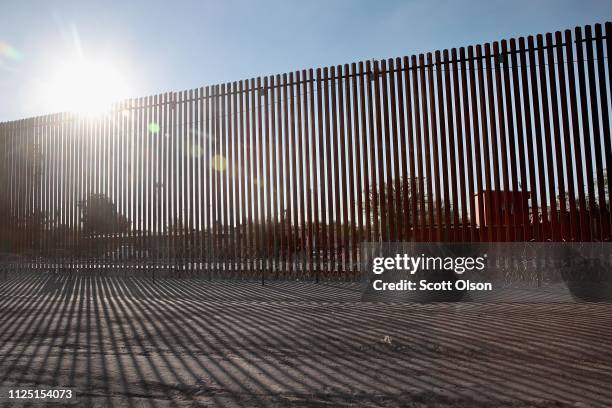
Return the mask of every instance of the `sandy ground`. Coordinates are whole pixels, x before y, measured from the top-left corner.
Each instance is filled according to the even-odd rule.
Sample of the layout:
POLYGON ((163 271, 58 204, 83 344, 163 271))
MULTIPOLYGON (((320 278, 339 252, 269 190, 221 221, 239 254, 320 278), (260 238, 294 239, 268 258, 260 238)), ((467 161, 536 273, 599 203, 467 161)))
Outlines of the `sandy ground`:
MULTIPOLYGON (((38 387, 71 386, 78 395, 75 406, 411 406, 513 407, 612 406, 612 304, 542 303, 513 303, 405 304, 361 303, 359 287, 351 284, 332 285, 290 282, 268 283, 264 288, 254 282, 205 282, 194 280, 163 280, 33 275, 29 277, 0 280, 0 386, 38 387)), ((0 404, 14 405, 5 399, 0 404)))

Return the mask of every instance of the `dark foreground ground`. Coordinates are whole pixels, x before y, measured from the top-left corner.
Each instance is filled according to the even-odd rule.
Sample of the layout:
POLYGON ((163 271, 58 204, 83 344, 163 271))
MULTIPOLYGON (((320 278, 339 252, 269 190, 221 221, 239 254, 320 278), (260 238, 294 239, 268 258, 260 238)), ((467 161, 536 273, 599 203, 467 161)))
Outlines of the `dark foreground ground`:
POLYGON ((205 282, 194 280, 160 280, 87 277, 75 278, 40 275, 24 278, 0 280, 0 386, 49 388, 55 386, 72 387, 78 395, 78 406, 465 406, 528 406, 549 407, 572 406, 612 406, 612 304, 542 303, 519 303, 403 304, 360 303, 359 287, 350 284, 268 283, 264 288, 254 282, 205 282))

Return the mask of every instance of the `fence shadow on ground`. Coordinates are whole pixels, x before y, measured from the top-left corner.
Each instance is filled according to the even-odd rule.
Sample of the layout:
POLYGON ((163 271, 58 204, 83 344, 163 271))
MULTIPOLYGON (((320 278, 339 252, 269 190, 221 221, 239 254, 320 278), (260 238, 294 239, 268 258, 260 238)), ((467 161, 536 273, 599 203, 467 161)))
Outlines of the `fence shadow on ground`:
POLYGON ((30 276, 0 281, 0 386, 71 386, 77 391, 80 405, 173 406, 208 404, 220 406, 289 405, 302 406, 347 405, 398 405, 412 403, 441 406, 533 406, 560 406, 577 402, 608 407, 612 402, 609 380, 612 376, 612 352, 606 339, 612 338, 612 306, 607 304, 485 304, 471 303, 430 305, 359 303, 360 293, 351 284, 315 285, 307 283, 275 282, 263 287, 256 282, 213 282, 167 279, 162 280, 34 274, 30 276))

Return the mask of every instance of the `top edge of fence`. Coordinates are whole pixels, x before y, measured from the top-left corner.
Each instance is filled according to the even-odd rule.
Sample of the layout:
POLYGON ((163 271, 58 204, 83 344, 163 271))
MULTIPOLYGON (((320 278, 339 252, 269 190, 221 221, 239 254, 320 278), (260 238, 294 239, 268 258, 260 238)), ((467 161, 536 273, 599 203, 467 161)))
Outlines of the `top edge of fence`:
MULTIPOLYGON (((111 108, 93 120, 101 120, 112 115, 131 110, 167 106, 172 108, 180 103, 187 103, 211 98, 235 95, 259 90, 261 95, 271 89, 339 79, 348 79, 356 76, 367 75, 369 79, 383 74, 401 72, 434 67, 452 63, 462 63, 487 58, 504 57, 532 49, 535 51, 568 46, 561 36, 561 42, 556 41, 558 36, 569 33, 573 34, 582 33, 580 40, 573 38, 573 43, 603 40, 608 38, 602 28, 612 26, 611 20, 602 23, 598 23, 549 32, 487 42, 480 44, 455 47, 403 56, 364 60, 315 68, 306 68, 288 72, 267 75, 203 86, 177 91, 169 91, 141 97, 128 98, 112 104, 111 108), (490 55, 483 54, 465 58, 457 57, 456 51, 463 52, 488 47, 492 48, 490 55), (385 69, 375 68, 392 61, 399 62, 401 68, 385 69), (535 39, 541 39, 547 42, 541 47, 534 43, 533 47, 520 45, 535 39), (308 77, 297 80, 288 80, 288 76, 296 74, 308 77), (256 84, 262 81, 270 80, 267 86, 256 84), (333 76, 319 74, 330 71, 334 72, 333 76), (417 65, 407 64, 416 58, 417 65), (332 70, 342 69, 341 76, 332 70), (582 31, 589 31, 590 35, 588 39, 582 31), (435 60, 429 64, 430 56, 435 56, 435 60), (222 92, 214 92, 215 89, 228 89, 222 92), (506 43, 510 43, 510 48, 503 49, 506 43), (519 47, 513 49, 512 45, 517 43, 519 47), (428 56, 422 64, 421 57, 428 56), (602 33, 597 36, 597 30, 602 33), (195 94, 195 97, 186 97, 195 94), (595 34, 591 34, 594 28, 595 34)), ((54 112, 45 114, 5 121, 0 121, 0 125, 27 123, 28 127, 44 126, 53 123, 89 118, 88 116, 74 112, 54 112)), ((505 58, 501 62, 506 63, 505 58)))

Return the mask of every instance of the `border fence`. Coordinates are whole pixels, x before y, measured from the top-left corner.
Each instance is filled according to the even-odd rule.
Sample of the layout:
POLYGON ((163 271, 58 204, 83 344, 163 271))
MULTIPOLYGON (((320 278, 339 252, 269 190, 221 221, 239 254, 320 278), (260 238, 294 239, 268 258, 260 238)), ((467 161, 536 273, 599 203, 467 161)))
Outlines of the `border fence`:
POLYGON ((612 22, 552 33, 405 57, 311 69, 122 101, 102 116, 89 117, 68 112, 0 123, 0 255, 5 268, 91 270, 154 273, 168 270, 184 276, 311 279, 354 279, 358 267, 360 242, 433 241, 489 242, 512 241, 609 241, 612 237, 610 202, 612 155, 610 125, 612 59, 612 22))

